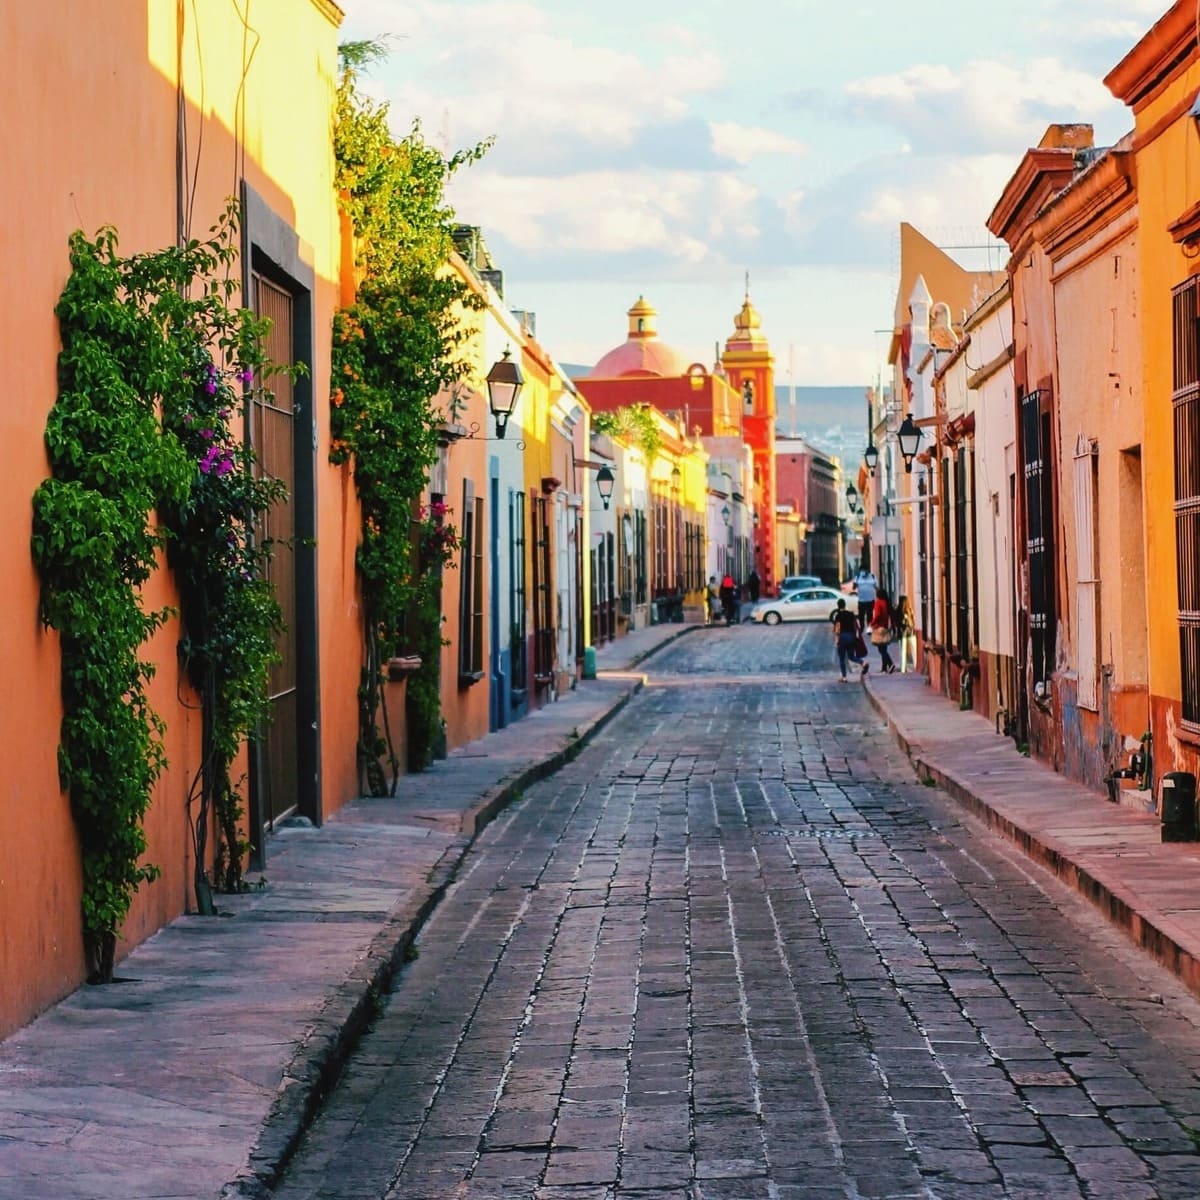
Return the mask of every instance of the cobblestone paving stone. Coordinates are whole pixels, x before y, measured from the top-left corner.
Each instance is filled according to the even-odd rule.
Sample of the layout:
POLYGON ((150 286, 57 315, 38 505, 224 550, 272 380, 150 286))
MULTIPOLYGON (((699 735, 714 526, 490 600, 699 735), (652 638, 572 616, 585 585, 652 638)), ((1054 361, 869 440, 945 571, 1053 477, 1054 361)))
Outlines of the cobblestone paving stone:
POLYGON ((1177 983, 1112 932, 1081 901, 917 781, 857 687, 837 682, 822 626, 705 630, 666 650, 650 664, 651 686, 572 764, 534 789, 486 831, 420 939, 420 955, 406 970, 278 1190, 279 1200, 759 1200, 905 1200, 925 1196, 945 1200, 1191 1200, 1200 1195, 1200 1006, 1177 983))

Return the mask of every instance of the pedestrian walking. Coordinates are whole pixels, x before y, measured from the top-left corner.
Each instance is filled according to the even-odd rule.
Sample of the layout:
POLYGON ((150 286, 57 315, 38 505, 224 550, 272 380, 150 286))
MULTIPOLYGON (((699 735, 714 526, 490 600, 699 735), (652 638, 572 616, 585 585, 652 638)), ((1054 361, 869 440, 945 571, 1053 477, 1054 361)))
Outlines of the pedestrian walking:
POLYGON ((915 622, 915 614, 911 600, 907 596, 901 595, 897 604, 897 628, 899 641, 900 669, 901 673, 906 673, 910 669, 916 671, 917 645, 915 622))
POLYGON ((727 573, 722 579, 719 592, 724 616, 727 625, 734 624, 737 612, 737 603, 738 589, 731 575, 727 573))
POLYGON ((716 576, 712 575, 709 579, 707 591, 708 615, 710 624, 715 624, 722 615, 722 603, 720 586, 716 576))
POLYGON ((857 596, 859 620, 865 630, 869 626, 873 608, 877 593, 878 583, 876 578, 868 567, 864 566, 859 571, 854 580, 853 587, 857 596))
POLYGON ((889 648, 894 636, 895 618, 888 594, 882 590, 878 590, 872 609, 870 624, 870 641, 879 650, 881 669, 886 674, 894 673, 897 668, 891 657, 889 648))
POLYGON ((752 569, 747 579, 746 589, 748 598, 751 603, 756 603, 760 600, 761 584, 760 578, 756 570, 752 569))
POLYGON ((844 599, 839 599, 835 608, 830 617, 840 671, 841 682, 847 682, 847 663, 852 662, 860 667, 860 675, 865 675, 869 670, 869 660, 867 656, 867 648, 862 639, 862 625, 856 613, 848 609, 844 599))

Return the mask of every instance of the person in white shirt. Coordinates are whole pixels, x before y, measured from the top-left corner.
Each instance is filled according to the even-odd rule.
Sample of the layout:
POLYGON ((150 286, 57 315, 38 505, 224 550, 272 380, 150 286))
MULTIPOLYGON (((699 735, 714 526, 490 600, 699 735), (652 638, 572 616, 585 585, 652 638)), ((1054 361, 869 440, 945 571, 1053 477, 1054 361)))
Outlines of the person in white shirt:
POLYGON ((854 589, 857 595, 859 619, 864 629, 869 627, 873 608, 877 595, 878 581, 868 567, 863 567, 858 573, 854 581, 854 589))

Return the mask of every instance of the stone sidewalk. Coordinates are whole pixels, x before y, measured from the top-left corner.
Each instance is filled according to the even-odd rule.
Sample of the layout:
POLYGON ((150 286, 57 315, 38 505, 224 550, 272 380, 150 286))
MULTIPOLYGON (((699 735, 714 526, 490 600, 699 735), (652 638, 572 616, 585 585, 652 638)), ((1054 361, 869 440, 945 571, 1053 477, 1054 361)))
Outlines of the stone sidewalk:
POLYGON ((1162 843, 1159 817, 1111 803, 1105 796, 1068 779, 1017 750, 1012 740, 999 734, 983 716, 961 710, 915 675, 872 676, 867 676, 867 695, 884 717, 920 775, 936 783, 988 825, 1079 892, 1196 993, 1200 995, 1200 843, 1162 843))
POLYGON ((0 1044, 0 1198, 7 1200, 183 1200, 265 1196, 410 948, 422 923, 444 892, 479 829, 530 784, 566 763, 644 683, 635 664, 695 626, 663 625, 644 628, 597 652, 599 675, 518 723, 459 749, 424 775, 404 777, 395 799, 360 799, 314 830, 305 823, 280 829, 269 839, 264 887, 240 897, 219 897, 220 918, 181 917, 154 935, 118 964, 119 984, 82 988, 0 1044))

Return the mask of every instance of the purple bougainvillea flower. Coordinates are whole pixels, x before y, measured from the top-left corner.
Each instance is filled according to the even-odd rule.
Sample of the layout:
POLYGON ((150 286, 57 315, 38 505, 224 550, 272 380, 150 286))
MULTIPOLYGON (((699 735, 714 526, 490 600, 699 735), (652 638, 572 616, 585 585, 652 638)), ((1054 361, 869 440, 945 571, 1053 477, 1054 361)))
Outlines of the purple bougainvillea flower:
POLYGON ((249 386, 253 381, 253 369, 247 368, 240 372, 239 377, 242 383, 249 386))
POLYGON ((207 475, 212 471, 218 460, 222 452, 220 448, 215 446, 210 446, 204 457, 200 460, 199 467, 201 473, 207 475))
POLYGON ((214 378, 210 377, 205 384, 205 390, 208 395, 214 395, 217 390, 217 384, 214 378))

